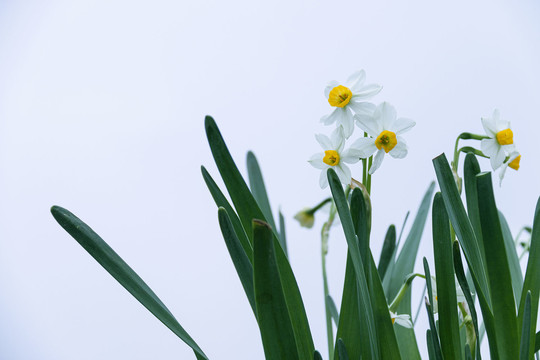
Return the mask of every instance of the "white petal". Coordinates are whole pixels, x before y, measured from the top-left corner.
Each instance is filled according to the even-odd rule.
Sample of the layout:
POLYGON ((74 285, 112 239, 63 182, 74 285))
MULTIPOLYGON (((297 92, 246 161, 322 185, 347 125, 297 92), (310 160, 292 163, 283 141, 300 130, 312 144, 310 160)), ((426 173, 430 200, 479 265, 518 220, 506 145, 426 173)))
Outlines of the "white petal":
POLYGON ((491 138, 489 139, 482 139, 481 142, 481 149, 484 154, 490 158, 496 155, 498 150, 500 147, 496 139, 491 138))
POLYGON ((380 116, 381 118, 382 126, 385 130, 391 128, 396 118, 397 114, 395 109, 392 105, 387 102, 383 102, 383 103, 379 105, 380 111, 380 116))
POLYGON ((352 134, 354 130, 354 119, 353 115, 351 111, 348 107, 344 107, 343 110, 342 114, 340 119, 338 119, 339 123, 342 125, 345 137, 346 138, 348 139, 352 134))
POLYGON ((408 131, 417 124, 413 120, 406 118, 398 118, 394 123, 392 129, 388 129, 396 133, 396 135, 399 135, 408 131))
POLYGON ((378 150, 374 158, 373 157, 373 162, 371 167, 369 170, 369 174, 373 174, 381 165, 384 158, 385 151, 381 148, 382 149, 378 150))
POLYGON ((340 154, 340 161, 351 164, 357 163, 361 157, 362 154, 360 150, 353 148, 349 148, 340 154))
POLYGON ((375 144, 375 139, 370 137, 363 137, 358 139, 351 145, 350 149, 357 149, 359 152, 361 158, 367 158, 373 154, 377 151, 377 148, 375 144))
POLYGON ((486 118, 481 118, 481 121, 485 131, 487 135, 491 137, 495 137, 497 132, 495 121, 492 120, 494 119, 486 118))
POLYGON ((321 174, 319 180, 320 187, 323 189, 327 187, 328 187, 328 182, 327 175, 328 169, 326 169, 321 172, 321 174))
POLYGON ((413 326, 411 321, 409 315, 404 314, 402 315, 397 315, 395 318, 395 322, 401 326, 408 328, 412 328, 413 326))
POLYGON ((354 118, 355 118, 357 126, 371 136, 377 138, 383 130, 382 125, 378 119, 373 116, 364 115, 356 114, 354 118))
POLYGON ((505 163, 501 168, 500 172, 499 173, 499 186, 503 185, 502 184, 502 181, 505 175, 506 171, 508 168, 508 167, 505 163))
POLYGON ((372 116, 376 108, 376 107, 373 103, 365 102, 356 102, 352 100, 351 100, 347 106, 353 110, 356 114, 367 115, 372 116))
POLYGON ((350 89, 351 90, 353 94, 353 99, 360 100, 364 100, 372 97, 376 95, 382 90, 382 86, 381 86, 377 84, 361 85, 360 84, 350 89))
POLYGON ((325 98, 327 99, 329 98, 329 94, 333 88, 339 85, 339 82, 338 82, 334 80, 328 83, 324 90, 325 98))
POLYGON ((315 137, 316 139, 324 150, 335 150, 333 147, 332 141, 325 135, 323 134, 316 134, 315 137))
POLYGON ((493 170, 495 170, 500 167, 503 163, 506 157, 506 156, 505 152, 503 148, 499 146, 499 148, 497 152, 494 156, 490 157, 490 162, 492 166, 493 170))
POLYGON ((323 159, 325 154, 323 153, 316 153, 318 154, 314 154, 308 161, 312 166, 318 169, 324 169, 328 167, 328 165, 323 162, 323 159))
POLYGON ((346 185, 351 183, 351 173, 349 168, 344 164, 340 162, 340 164, 334 167, 334 169, 339 178, 342 183, 346 185))
POLYGON ((330 125, 337 121, 338 119, 341 115, 342 108, 336 108, 329 114, 322 117, 320 121, 325 125, 330 125))
POLYGON ((495 123, 499 120, 500 120, 500 111, 497 109, 495 109, 493 113, 492 118, 495 123))
POLYGON ((364 83, 366 77, 365 72, 364 70, 359 70, 348 77, 346 84, 350 89, 356 86, 361 85, 364 83))
POLYGON ((331 139, 332 146, 330 149, 338 151, 339 154, 343 148, 345 141, 344 133, 343 128, 340 126, 334 130, 331 134, 330 141, 331 139))
POLYGON ((389 153, 393 158, 400 159, 404 158, 407 154, 408 153, 408 149, 405 140, 399 136, 397 138, 397 143, 396 145, 389 153))

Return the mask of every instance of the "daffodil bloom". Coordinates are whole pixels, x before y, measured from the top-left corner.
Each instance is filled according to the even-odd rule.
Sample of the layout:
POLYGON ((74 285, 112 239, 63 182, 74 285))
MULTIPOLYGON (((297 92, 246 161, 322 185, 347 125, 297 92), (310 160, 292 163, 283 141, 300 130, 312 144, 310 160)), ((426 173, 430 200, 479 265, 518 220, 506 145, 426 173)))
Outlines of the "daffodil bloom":
POLYGON ((506 171, 509 167, 517 171, 519 169, 520 165, 521 156, 519 152, 515 148, 511 151, 506 162, 503 163, 499 172, 499 185, 501 186, 503 178, 504 178, 506 171))
POLYGON ((483 153, 490 158, 491 165, 494 171, 502 165, 506 157, 507 152, 512 149, 513 141, 513 133, 510 127, 510 122, 501 119, 499 110, 495 109, 491 118, 482 118, 481 120, 485 131, 489 138, 481 140, 481 148, 483 153))
MULTIPOLYGON (((433 311, 433 313, 437 313, 438 311, 438 300, 437 291, 436 278, 435 276, 431 276, 432 290, 432 294, 434 302, 434 303, 432 307, 433 311)), ((456 293, 457 301, 458 303, 465 302, 466 302, 466 299, 462 290, 456 278, 454 278, 455 282, 456 293)))
POLYGON ((413 325, 408 314, 399 314, 399 315, 391 311, 388 312, 390 312, 390 316, 393 324, 397 323, 397 324, 406 328, 411 328, 414 326, 413 325))
POLYGON ((395 158, 404 158, 408 152, 406 142, 400 135, 411 129, 416 124, 413 120, 397 117, 395 108, 387 102, 382 102, 371 115, 367 115, 355 114, 356 124, 370 136, 359 139, 353 143, 352 147, 359 149, 362 158, 367 158, 375 153, 375 155, 369 174, 373 174, 381 165, 386 153, 395 158))
POLYGON ((372 84, 366 85, 365 82, 366 75, 363 69, 352 74, 343 85, 336 81, 329 82, 325 89, 324 93, 330 105, 335 108, 330 114, 322 117, 321 122, 326 125, 337 123, 337 126, 343 126, 345 137, 349 138, 352 134, 354 130, 353 110, 355 114, 368 114, 374 111, 375 105, 364 101, 380 92, 382 88, 380 85, 372 84))
POLYGON ((332 133, 330 138, 321 134, 316 135, 316 139, 322 147, 324 152, 313 155, 309 161, 315 168, 322 170, 319 182, 322 189, 328 187, 327 173, 328 169, 333 168, 343 184, 349 184, 351 181, 351 172, 346 163, 352 164, 358 162, 360 158, 358 150, 353 148, 343 151, 345 139, 342 127, 337 127, 332 133))

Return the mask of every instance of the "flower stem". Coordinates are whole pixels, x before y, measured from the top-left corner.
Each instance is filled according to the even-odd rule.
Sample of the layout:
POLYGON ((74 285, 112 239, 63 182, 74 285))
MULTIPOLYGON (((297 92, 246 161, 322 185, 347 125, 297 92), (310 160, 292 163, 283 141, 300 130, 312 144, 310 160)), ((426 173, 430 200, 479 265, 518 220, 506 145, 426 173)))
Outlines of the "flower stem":
POLYGON ((328 203, 332 201, 332 198, 328 197, 330 198, 327 198, 322 201, 314 207, 311 209, 306 211, 306 213, 311 215, 315 214, 318 210, 328 203))
POLYGON ((414 273, 409 275, 408 276, 405 280, 398 293, 392 302, 389 307, 389 310, 395 313, 396 313, 398 307, 403 298, 410 286, 414 278, 417 277, 425 278, 424 274, 414 273))

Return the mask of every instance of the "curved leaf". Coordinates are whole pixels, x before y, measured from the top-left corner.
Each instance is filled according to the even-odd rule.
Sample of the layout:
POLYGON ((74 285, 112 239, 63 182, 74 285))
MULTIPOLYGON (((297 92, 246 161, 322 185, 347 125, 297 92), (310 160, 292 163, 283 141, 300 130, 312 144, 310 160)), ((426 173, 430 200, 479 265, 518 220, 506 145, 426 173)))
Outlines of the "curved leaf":
POLYGON ((56 221, 110 274, 145 307, 176 335, 192 348, 198 359, 209 359, 190 336, 177 321, 168 309, 148 286, 121 258, 107 243, 86 224, 69 211, 59 206, 52 206, 51 212, 56 221))

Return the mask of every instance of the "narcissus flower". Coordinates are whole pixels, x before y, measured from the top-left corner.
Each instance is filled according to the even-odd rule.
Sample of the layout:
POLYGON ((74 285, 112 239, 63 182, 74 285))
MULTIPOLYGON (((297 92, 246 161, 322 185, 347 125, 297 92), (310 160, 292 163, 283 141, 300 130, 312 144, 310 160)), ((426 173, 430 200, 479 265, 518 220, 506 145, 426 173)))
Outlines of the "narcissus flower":
POLYGON ((404 158, 408 152, 405 140, 399 135, 405 133, 415 125, 415 121, 405 118, 397 118, 396 111, 392 105, 386 102, 384 102, 377 107, 372 115, 366 115, 356 114, 355 118, 358 126, 367 133, 370 137, 361 138, 354 142, 352 147, 360 150, 361 158, 367 158, 375 153, 375 156, 368 174, 373 174, 381 165, 386 153, 390 154, 393 158, 404 158))
POLYGON ((392 322, 392 324, 396 323, 406 328, 411 328, 414 326, 413 325, 408 314, 396 314, 391 311, 389 311, 392 322))
POLYGON ((326 125, 337 123, 337 126, 342 126, 344 130, 344 134, 346 138, 350 137, 354 130, 353 110, 357 114, 368 114, 374 111, 375 105, 365 101, 380 92, 382 86, 374 84, 365 85, 365 79, 366 75, 363 69, 352 74, 343 85, 336 81, 329 82, 325 89, 325 96, 331 106, 335 108, 332 113, 321 118, 321 122, 326 125))
POLYGON ((317 140, 324 150, 324 153, 318 153, 312 156, 309 162, 316 168, 322 170, 319 183, 322 189, 328 187, 327 173, 328 169, 333 168, 343 184, 349 184, 351 181, 351 172, 346 163, 352 164, 358 162, 360 158, 358 150, 353 148, 343 151, 345 140, 343 129, 341 126, 332 131, 331 138, 321 134, 316 135, 317 140))
POLYGON ((294 217, 300 224, 302 227, 311 228, 313 227, 315 219, 314 215, 311 211, 310 213, 311 208, 304 208, 304 209, 298 212, 294 217))
POLYGON ((514 148, 510 153, 508 157, 508 160, 503 163, 499 172, 499 185, 501 186, 503 178, 504 178, 506 171, 509 167, 517 171, 518 170, 520 166, 521 154, 514 148))
POLYGON ((500 112, 496 109, 495 109, 491 118, 481 118, 482 124, 486 133, 490 138, 481 140, 481 148, 483 153, 490 158, 491 165, 494 171, 502 165, 506 157, 507 152, 511 151, 513 147, 513 133, 510 127, 510 122, 500 118, 500 112))

